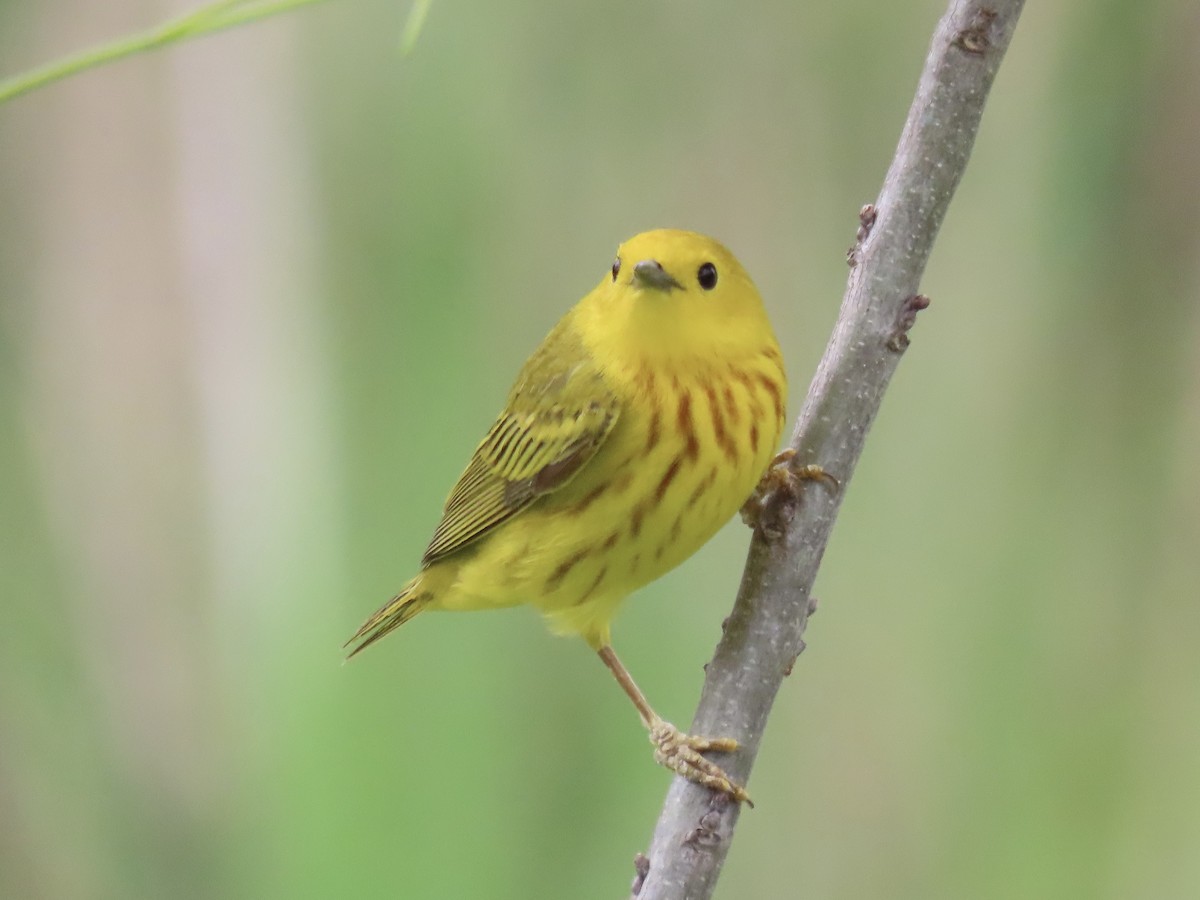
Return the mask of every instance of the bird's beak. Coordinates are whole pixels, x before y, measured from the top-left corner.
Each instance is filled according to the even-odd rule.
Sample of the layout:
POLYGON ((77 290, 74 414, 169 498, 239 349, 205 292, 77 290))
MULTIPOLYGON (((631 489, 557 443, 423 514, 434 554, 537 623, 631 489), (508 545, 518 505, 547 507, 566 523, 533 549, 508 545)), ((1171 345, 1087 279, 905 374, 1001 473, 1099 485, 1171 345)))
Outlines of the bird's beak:
POLYGON ((671 276, 657 260, 647 259, 634 264, 633 280, 637 285, 647 288, 667 292, 673 289, 682 289, 682 285, 671 276))

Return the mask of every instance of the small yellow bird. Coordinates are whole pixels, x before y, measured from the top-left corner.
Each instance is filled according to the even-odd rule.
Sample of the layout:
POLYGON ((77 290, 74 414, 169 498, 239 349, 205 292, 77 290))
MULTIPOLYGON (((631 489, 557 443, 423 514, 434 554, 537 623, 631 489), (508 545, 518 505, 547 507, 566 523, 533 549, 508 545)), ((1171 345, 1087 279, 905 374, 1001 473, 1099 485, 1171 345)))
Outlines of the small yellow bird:
POLYGON ((679 565, 702 545, 748 500, 771 463, 785 417, 786 379, 780 351, 756 287, 733 255, 716 240, 684 230, 655 230, 638 235, 622 245, 608 275, 558 323, 522 368, 500 414, 450 493, 418 575, 364 623, 348 644, 357 653, 425 609, 476 610, 531 604, 543 613, 556 632, 579 634, 595 649, 635 704, 655 746, 655 760, 679 774, 743 801, 747 792, 700 752, 736 750, 736 740, 686 736, 656 713, 610 647, 610 623, 625 596, 679 565))

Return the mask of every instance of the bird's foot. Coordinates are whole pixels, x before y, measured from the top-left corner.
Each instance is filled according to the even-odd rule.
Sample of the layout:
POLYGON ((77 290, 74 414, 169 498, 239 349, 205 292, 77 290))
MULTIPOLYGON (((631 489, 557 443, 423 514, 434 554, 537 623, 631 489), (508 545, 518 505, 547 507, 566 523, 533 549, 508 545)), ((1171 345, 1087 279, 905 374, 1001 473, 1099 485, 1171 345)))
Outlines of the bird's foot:
POLYGON ((718 766, 700 754, 706 751, 727 753, 738 749, 738 742, 730 738, 708 738, 693 736, 680 732, 673 724, 657 718, 651 725, 649 731, 650 742, 656 747, 654 755, 656 762, 693 782, 729 796, 736 802, 746 802, 750 807, 754 805, 744 788, 735 782, 718 766))
POLYGON ((834 491, 840 489, 840 482, 819 465, 811 464, 796 467, 791 464, 798 451, 789 447, 775 456, 753 492, 741 508, 740 513, 744 522, 753 529, 761 531, 768 538, 778 538, 790 516, 791 504, 775 502, 776 498, 794 501, 798 498, 800 486, 805 481, 822 481, 834 491))

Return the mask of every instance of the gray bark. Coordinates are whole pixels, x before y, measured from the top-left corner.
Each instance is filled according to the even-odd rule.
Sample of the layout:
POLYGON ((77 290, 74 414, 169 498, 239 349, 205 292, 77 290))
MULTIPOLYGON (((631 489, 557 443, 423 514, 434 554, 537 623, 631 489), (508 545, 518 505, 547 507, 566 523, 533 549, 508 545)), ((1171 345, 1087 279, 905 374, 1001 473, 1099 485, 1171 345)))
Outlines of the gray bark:
MULTIPOLYGON (((804 645, 802 638, 810 611, 809 594, 841 502, 886 388, 908 342, 908 330, 928 300, 918 295, 919 283, 945 212, 966 166, 992 83, 1013 33, 1024 0, 953 0, 934 34, 925 67, 894 158, 876 203, 863 209, 859 239, 850 254, 852 268, 838 321, 809 391, 791 440, 798 465, 817 464, 842 482, 837 492, 814 480, 801 483, 799 495, 780 493, 769 504, 763 524, 755 533, 735 607, 707 671, 703 693, 689 733, 737 738, 741 749, 718 760, 732 777, 744 782, 750 772, 776 693, 804 645)), ((676 777, 671 784, 647 856, 637 858, 636 900, 701 900, 712 897, 741 809, 708 789, 676 777)))

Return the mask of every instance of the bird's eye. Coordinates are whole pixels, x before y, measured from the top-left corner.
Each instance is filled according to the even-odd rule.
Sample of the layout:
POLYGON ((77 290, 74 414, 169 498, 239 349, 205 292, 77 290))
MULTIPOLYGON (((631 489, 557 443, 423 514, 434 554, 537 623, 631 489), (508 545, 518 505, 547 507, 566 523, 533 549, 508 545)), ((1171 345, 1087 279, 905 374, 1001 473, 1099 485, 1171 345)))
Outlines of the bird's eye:
POLYGON ((618 255, 615 259, 612 265, 612 280, 615 282, 617 278, 620 271, 621 263, 620 257, 618 255))
POLYGON ((700 285, 704 290, 711 290, 717 285, 718 275, 715 265, 710 262, 706 262, 700 266, 697 273, 697 277, 700 285))

